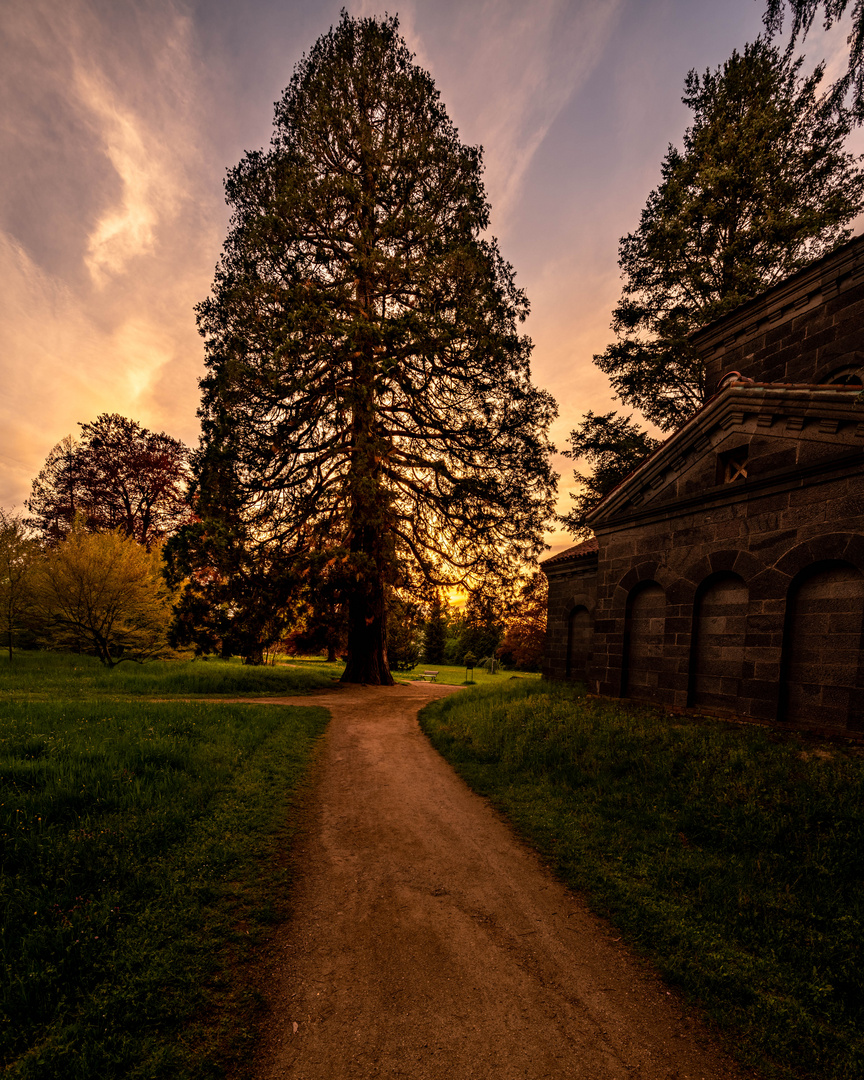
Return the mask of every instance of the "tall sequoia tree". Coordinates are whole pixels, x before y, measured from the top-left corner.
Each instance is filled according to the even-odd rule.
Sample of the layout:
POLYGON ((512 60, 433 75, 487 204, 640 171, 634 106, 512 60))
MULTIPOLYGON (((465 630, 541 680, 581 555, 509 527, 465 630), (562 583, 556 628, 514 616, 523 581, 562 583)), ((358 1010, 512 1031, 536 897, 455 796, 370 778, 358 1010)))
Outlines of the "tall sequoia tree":
POLYGON ((304 56, 276 110, 270 150, 249 153, 226 177, 226 195, 234 213, 210 297, 197 308, 208 370, 202 382, 202 442, 196 461, 195 507, 206 528, 228 521, 231 533, 262 554, 275 548, 296 567, 326 550, 348 585, 348 658, 345 682, 392 683, 385 646, 387 592, 412 572, 439 586, 508 579, 521 561, 537 557, 554 492, 546 431, 556 411, 553 400, 530 384, 530 341, 517 329, 530 309, 495 241, 483 235, 490 221, 479 148, 462 146, 430 76, 414 63, 393 19, 354 19, 343 12, 340 22, 304 56))
MULTIPOLYGON (((593 360, 608 375, 617 398, 665 432, 676 428, 705 402, 705 367, 690 345, 690 334, 849 239, 849 224, 864 206, 864 178, 858 159, 844 149, 852 119, 826 95, 819 95, 823 66, 805 78, 800 72, 802 62, 760 38, 713 71, 688 73, 682 100, 693 112, 693 125, 686 130, 682 149, 670 146, 661 166, 661 183, 649 196, 637 230, 620 239, 619 260, 624 286, 611 323, 617 339, 593 360)), ((652 445, 632 420, 607 415, 587 418, 571 436, 571 456, 581 457, 601 448, 606 479, 613 485, 633 467, 634 439, 652 445), (615 464, 614 428, 622 430, 621 461, 615 464)), ((585 514, 604 492, 590 489, 566 522, 574 532, 585 531, 585 514)), ((596 477, 595 490, 604 487, 604 477, 596 477)))

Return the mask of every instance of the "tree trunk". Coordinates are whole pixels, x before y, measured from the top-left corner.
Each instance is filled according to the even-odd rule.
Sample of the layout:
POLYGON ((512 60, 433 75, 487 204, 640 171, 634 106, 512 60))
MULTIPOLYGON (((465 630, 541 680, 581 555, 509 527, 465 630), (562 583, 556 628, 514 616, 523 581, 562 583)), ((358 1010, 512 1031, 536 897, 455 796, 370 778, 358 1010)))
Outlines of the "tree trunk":
POLYGON ((340 681, 344 683, 379 685, 395 685, 389 669, 386 647, 386 610, 384 589, 380 580, 360 582, 349 599, 348 624, 348 661, 340 681))

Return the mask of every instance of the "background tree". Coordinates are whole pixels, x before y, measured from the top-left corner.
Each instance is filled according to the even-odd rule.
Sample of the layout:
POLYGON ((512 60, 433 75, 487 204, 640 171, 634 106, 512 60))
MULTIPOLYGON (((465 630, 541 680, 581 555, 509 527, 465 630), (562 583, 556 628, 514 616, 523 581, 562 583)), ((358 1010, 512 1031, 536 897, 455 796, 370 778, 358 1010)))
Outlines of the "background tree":
POLYGON ((503 617, 503 604, 497 597, 488 592, 475 590, 470 593, 462 614, 462 622, 459 643, 459 657, 457 662, 462 662, 462 655, 471 652, 480 662, 494 656, 504 634, 503 617))
POLYGON ((341 561, 349 586, 346 682, 391 683, 385 651, 387 595, 412 568, 436 586, 506 579, 539 553, 554 490, 546 431, 556 411, 553 400, 530 384, 530 341, 517 331, 529 308, 494 240, 484 238, 490 213, 481 179, 481 151, 461 144, 429 75, 414 64, 393 19, 353 19, 344 12, 338 26, 319 39, 300 63, 277 109, 270 151, 249 153, 229 174, 225 190, 234 214, 210 298, 198 306, 199 326, 206 341, 207 374, 202 382, 202 443, 196 466, 197 513, 217 522, 235 505, 250 542, 260 549, 276 549, 299 565, 324 548, 341 561))
POLYGON ((26 505, 32 516, 28 523, 53 544, 67 535, 78 514, 89 532, 119 530, 149 548, 166 538, 191 518, 185 497, 188 480, 188 450, 182 442, 163 433, 153 433, 133 420, 114 414, 101 414, 93 423, 81 424, 80 440, 67 437, 54 447, 35 481, 26 505))
POLYGON ((388 663, 392 670, 403 671, 411 671, 420 661, 423 649, 423 622, 421 605, 408 596, 397 594, 393 591, 388 599, 387 642, 387 653, 388 663))
POLYGON ((592 534, 586 519, 591 510, 660 444, 629 417, 618 416, 615 412, 597 415, 590 411, 585 416, 580 427, 570 432, 568 456, 585 461, 593 470, 587 474, 574 471, 574 477, 581 485, 581 489, 571 496, 575 504, 569 514, 562 516, 562 521, 574 537, 585 538, 592 534))
POLYGON ((547 620, 548 590, 548 581, 544 573, 536 570, 521 587, 506 626, 505 634, 496 653, 505 665, 528 671, 539 671, 544 652, 547 620))
MULTIPOLYGON (((684 135, 682 151, 671 145, 661 165, 662 183, 649 196, 637 230, 621 239, 618 254, 625 286, 611 322, 617 339, 593 360, 609 377, 617 398, 665 432, 677 427, 706 401, 704 365, 690 344, 690 334, 847 240, 852 232, 847 226, 864 207, 864 177, 858 159, 844 149, 851 125, 850 115, 817 92, 823 77, 823 64, 807 77, 801 76, 801 62, 759 37, 715 71, 689 72, 682 101, 693 111, 693 122, 684 135)), ((635 441, 641 436, 635 422, 608 415, 587 417, 571 437, 571 456, 580 456, 580 448, 600 450, 606 476, 596 475, 568 520, 571 527, 585 529, 584 511, 631 469, 635 441), (621 463, 613 464, 615 432, 622 434, 621 463)))
MULTIPOLYGON (((820 9, 823 13, 823 24, 826 30, 840 20, 849 6, 851 0, 767 0, 764 21, 770 36, 782 32, 787 4, 793 15, 790 48, 807 36, 820 9)), ((852 25, 847 41, 849 48, 849 60, 846 71, 835 83, 832 89, 832 99, 840 106, 850 96, 850 109, 857 123, 864 121, 864 0, 853 0, 851 11, 852 25)))
POLYGON ((436 588, 429 603, 423 637, 423 659, 430 664, 440 664, 444 662, 447 637, 447 626, 446 607, 439 592, 436 588))
POLYGON ((81 524, 75 523, 65 540, 50 548, 39 562, 36 577, 37 606, 43 619, 50 646, 59 649, 83 649, 94 652, 108 668, 125 660, 140 662, 170 655, 167 634, 171 616, 171 594, 163 578, 161 552, 157 549, 149 551, 120 532, 88 533, 81 524))
POLYGON ((0 631, 6 639, 10 663, 13 658, 13 644, 16 636, 29 628, 34 612, 35 599, 34 590, 34 567, 38 554, 38 547, 28 535, 21 519, 0 509, 0 631))
POLYGON ((229 527, 219 528, 217 523, 194 522, 180 530, 165 546, 166 579, 178 592, 169 637, 174 648, 193 646, 198 654, 217 652, 225 659, 237 654, 248 664, 263 663, 265 651, 279 641, 297 624, 300 613, 301 584, 292 567, 276 548, 268 553, 229 527))

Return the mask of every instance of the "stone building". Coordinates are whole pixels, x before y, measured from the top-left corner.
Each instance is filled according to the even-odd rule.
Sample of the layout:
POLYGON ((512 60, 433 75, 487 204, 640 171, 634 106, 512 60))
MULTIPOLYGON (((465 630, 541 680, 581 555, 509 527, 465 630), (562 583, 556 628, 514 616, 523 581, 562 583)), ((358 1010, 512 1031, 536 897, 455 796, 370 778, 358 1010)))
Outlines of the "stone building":
POLYGON ((864 289, 864 238, 860 236, 697 333, 693 340, 706 365, 709 401, 604 499, 590 517, 596 537, 543 562, 549 582, 549 616, 544 675, 584 680, 592 692, 821 729, 864 731, 864 289))

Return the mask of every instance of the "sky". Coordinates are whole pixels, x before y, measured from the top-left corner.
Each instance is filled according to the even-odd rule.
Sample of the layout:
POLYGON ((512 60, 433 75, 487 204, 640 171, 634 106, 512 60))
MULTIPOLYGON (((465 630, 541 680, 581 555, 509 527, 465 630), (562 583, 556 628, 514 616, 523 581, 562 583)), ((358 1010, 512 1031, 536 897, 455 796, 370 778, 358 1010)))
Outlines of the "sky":
MULTIPOLYGON (((763 0, 389 0, 387 5, 307 0, 0 0, 0 451, 0 507, 21 512, 32 482, 54 444, 103 412, 117 412, 195 445, 203 347, 193 309, 208 293, 229 222, 222 187, 225 170, 270 141, 273 109, 303 52, 338 19, 343 3, 353 15, 398 14, 402 32, 420 64, 431 73, 463 142, 484 147, 485 180, 492 208, 491 231, 532 303, 533 380, 556 397, 560 413, 551 435, 560 450, 585 412, 615 409, 607 379, 591 361, 613 339, 608 324, 621 287, 617 259, 619 238, 634 229, 670 142, 679 145, 690 115, 680 99, 687 70, 715 68, 760 32, 763 0)), ((829 73, 843 64, 844 31, 814 32, 803 46, 809 60, 829 59, 829 73)), ((558 455, 560 509, 568 507, 574 463, 558 455)), ((548 535, 553 552, 574 542, 559 530, 548 535)))

